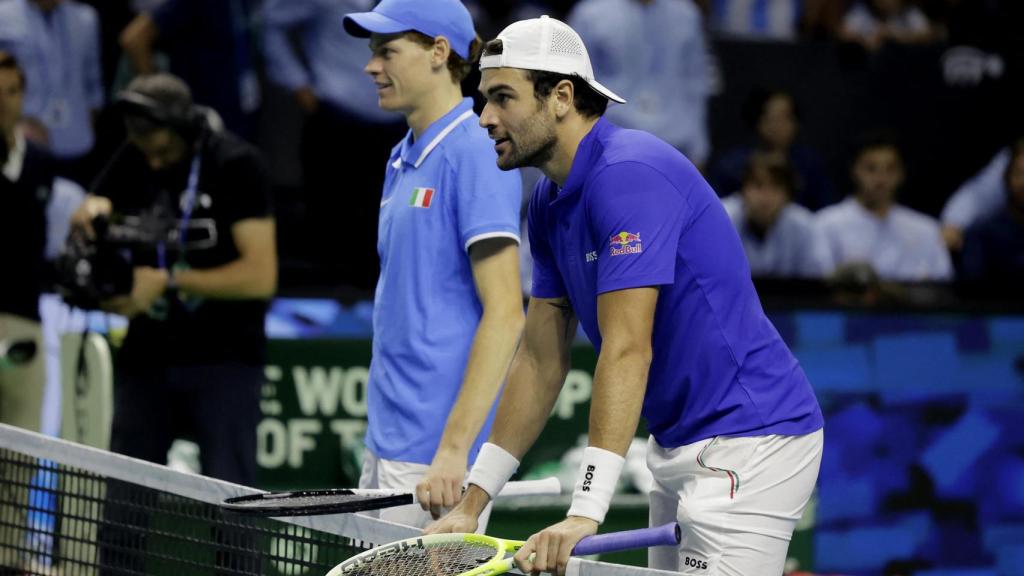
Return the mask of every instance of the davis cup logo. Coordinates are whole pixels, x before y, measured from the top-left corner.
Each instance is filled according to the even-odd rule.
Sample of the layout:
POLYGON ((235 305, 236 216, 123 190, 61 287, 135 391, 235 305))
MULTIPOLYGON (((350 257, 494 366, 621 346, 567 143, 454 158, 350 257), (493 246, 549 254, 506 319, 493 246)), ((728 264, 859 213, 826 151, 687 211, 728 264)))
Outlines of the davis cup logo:
POLYGON ((639 233, 631 233, 623 231, 611 236, 610 241, 610 256, 617 256, 629 254, 638 254, 642 252, 642 245, 639 233))

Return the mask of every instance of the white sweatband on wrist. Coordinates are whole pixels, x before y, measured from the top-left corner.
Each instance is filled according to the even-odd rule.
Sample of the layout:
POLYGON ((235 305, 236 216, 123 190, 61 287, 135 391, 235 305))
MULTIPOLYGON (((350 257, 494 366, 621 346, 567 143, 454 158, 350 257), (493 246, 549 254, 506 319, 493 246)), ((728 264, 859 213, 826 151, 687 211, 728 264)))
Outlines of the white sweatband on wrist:
POLYGON ((589 518, 601 524, 604 519, 611 502, 625 459, 618 454, 596 447, 587 447, 584 451, 570 509, 566 516, 579 516, 589 518))
POLYGON ((520 463, 513 455, 497 445, 486 441, 482 446, 468 476, 467 483, 476 485, 485 491, 493 500, 516 471, 520 463))

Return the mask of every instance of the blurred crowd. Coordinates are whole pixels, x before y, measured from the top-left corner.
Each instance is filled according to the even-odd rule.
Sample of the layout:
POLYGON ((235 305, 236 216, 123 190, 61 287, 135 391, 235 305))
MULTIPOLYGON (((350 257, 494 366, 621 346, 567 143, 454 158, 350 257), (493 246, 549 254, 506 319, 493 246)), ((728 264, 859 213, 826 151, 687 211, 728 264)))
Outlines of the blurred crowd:
MULTIPOLYGON (((510 21, 546 13, 566 20, 585 38, 596 70, 611 88, 626 95, 629 104, 610 108, 608 118, 622 125, 651 131, 677 147, 701 168, 722 198, 745 243, 754 276, 825 278, 852 272, 894 281, 1008 280, 1021 278, 1024 163, 1020 142, 1013 138, 973 177, 934 192, 949 199, 942 211, 900 202, 907 174, 901 135, 882 126, 867 126, 848 162, 848 181, 839 181, 826 169, 816 143, 802 137, 801 107, 792 91, 761 85, 744 95, 742 109, 734 111, 750 130, 747 143, 712 143, 708 106, 716 91, 715 42, 720 39, 769 43, 834 42, 871 54, 889 45, 966 44, 1009 55, 1019 50, 1020 3, 1008 1, 913 0, 553 0, 547 1, 467 0, 482 39, 489 39, 510 21)), ((17 157, 23 140, 48 153, 55 177, 46 204, 54 216, 70 212, 122 142, 125 129, 109 103, 133 77, 168 70, 186 81, 196 102, 214 110, 228 130, 261 147, 272 169, 278 213, 284 288, 305 291, 349 289, 368 296, 376 279, 376 210, 386 154, 406 129, 398 116, 379 110, 373 86, 362 69, 369 54, 364 41, 346 35, 339 24, 344 13, 370 9, 374 0, 105 0, 0 0, 0 49, 24 71, 19 114, 8 101, 2 115, 8 157, 17 157)), ((62 223, 50 222, 50 255, 59 248, 62 223)), ((524 174, 525 197, 535 176, 524 174)), ((5 169, 7 180, 18 180, 14 169, 5 169)), ((476 75, 464 87, 472 95, 476 75)), ((1024 124, 1010 118, 1014 130, 1024 124)))

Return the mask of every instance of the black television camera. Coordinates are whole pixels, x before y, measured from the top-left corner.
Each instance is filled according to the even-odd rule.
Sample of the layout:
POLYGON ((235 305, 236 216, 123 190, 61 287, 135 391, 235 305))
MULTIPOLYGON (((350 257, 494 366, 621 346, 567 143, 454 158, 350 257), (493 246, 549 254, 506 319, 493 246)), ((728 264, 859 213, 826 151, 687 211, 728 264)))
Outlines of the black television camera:
POLYGON ((138 214, 128 215, 99 216, 92 221, 94 237, 90 238, 84 229, 73 228, 62 252, 56 262, 56 284, 63 298, 69 305, 88 310, 99 309, 100 303, 117 296, 130 294, 133 284, 133 252, 147 250, 156 251, 162 242, 167 256, 172 262, 177 248, 175 227, 176 219, 168 208, 158 205, 138 214))

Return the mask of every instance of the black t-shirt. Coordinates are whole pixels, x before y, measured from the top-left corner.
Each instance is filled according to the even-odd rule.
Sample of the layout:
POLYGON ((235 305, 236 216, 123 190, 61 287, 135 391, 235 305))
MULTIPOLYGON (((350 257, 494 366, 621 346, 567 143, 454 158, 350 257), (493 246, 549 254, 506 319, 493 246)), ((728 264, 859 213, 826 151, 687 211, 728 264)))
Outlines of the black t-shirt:
POLYGON ((2 263, 3 275, 0 285, 0 312, 11 314, 38 321, 40 317, 38 304, 43 282, 46 238, 46 208, 52 187, 54 165, 52 159, 47 153, 28 142, 21 173, 17 182, 12 182, 0 173, 0 244, 4 255, 2 263))
MULTIPOLYGON (((266 302, 259 300, 221 300, 191 297, 182 299, 175 293, 168 293, 164 314, 138 316, 131 321, 119 360, 129 366, 186 365, 238 362, 255 365, 264 362, 265 337, 264 322, 266 302)), ((184 250, 176 240, 166 244, 165 266, 170 267, 180 263, 195 269, 209 269, 227 264, 240 257, 232 233, 232 225, 245 219, 270 217, 272 212, 269 181, 257 150, 230 133, 208 134, 201 146, 198 183, 185 235, 184 250)), ((136 215, 150 211, 155 206, 162 206, 167 214, 173 214, 169 228, 176 232, 181 231, 191 157, 169 171, 158 173, 150 171, 142 153, 128 145, 97 184, 93 193, 111 198, 115 215, 136 215)), ((133 265, 159 267, 158 249, 136 246, 130 251, 133 265)))

